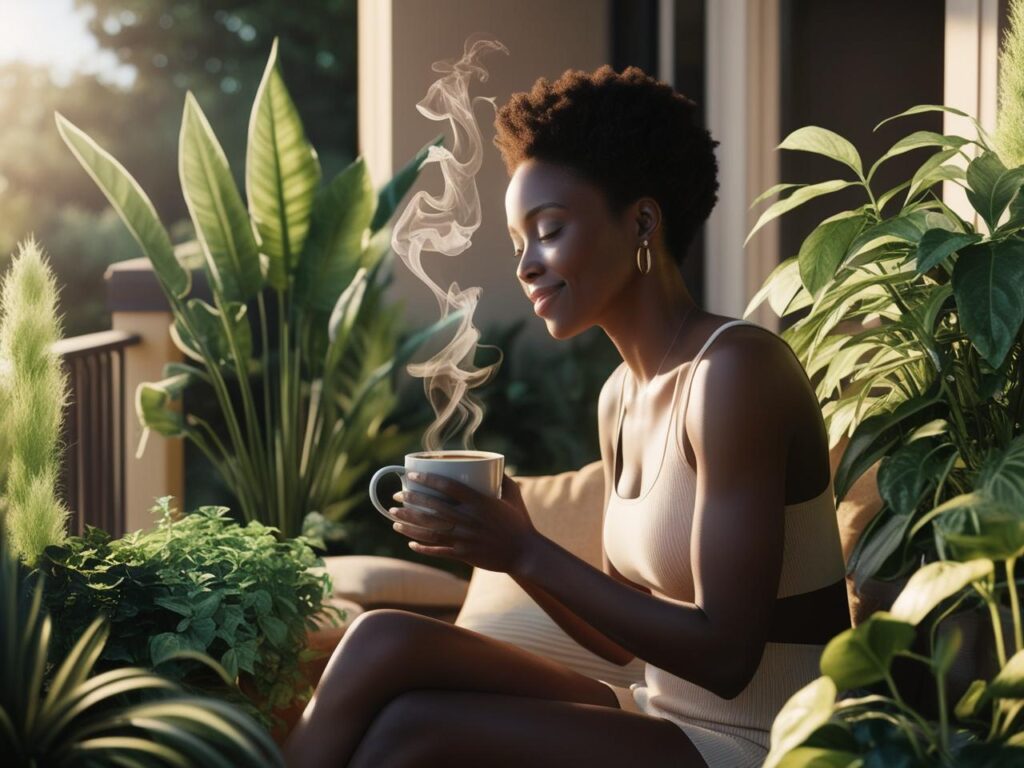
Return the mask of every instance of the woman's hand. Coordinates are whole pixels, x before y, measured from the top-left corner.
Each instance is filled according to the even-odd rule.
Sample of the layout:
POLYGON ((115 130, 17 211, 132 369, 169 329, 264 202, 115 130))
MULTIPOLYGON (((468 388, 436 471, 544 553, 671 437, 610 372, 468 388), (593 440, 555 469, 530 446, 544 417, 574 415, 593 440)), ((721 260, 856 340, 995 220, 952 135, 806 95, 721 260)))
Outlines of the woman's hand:
POLYGON ((404 507, 390 509, 390 514, 404 522, 394 524, 394 529, 414 540, 408 545, 416 552, 463 561, 475 567, 506 573, 515 570, 538 533, 532 524, 516 483, 507 475, 503 477, 501 499, 483 494, 457 481, 435 474, 409 472, 406 476, 408 480, 443 495, 444 499, 413 491, 404 491, 394 495, 397 501, 430 509, 430 512, 404 507))

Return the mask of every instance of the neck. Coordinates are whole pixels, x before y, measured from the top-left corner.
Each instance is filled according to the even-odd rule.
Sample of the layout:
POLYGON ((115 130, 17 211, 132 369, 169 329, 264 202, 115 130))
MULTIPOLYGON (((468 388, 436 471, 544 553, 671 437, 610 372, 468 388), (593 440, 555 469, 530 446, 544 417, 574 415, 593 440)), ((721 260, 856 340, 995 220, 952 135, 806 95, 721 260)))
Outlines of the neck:
POLYGON ((699 311, 676 265, 660 261, 649 275, 636 274, 634 280, 627 285, 599 324, 615 345, 624 361, 638 382, 645 383, 649 381, 662 369, 672 368, 674 355, 669 347, 687 334, 684 326, 696 321, 699 311))

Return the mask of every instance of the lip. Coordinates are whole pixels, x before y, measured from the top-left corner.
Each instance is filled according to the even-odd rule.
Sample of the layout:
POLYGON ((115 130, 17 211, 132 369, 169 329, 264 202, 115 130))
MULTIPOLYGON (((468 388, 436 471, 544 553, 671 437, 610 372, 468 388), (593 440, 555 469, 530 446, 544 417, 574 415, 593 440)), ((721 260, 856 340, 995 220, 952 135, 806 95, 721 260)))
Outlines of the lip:
POLYGON ((531 293, 530 298, 534 305, 534 312, 538 315, 542 315, 544 310, 551 305, 560 290, 564 287, 564 282, 557 285, 537 289, 531 293))

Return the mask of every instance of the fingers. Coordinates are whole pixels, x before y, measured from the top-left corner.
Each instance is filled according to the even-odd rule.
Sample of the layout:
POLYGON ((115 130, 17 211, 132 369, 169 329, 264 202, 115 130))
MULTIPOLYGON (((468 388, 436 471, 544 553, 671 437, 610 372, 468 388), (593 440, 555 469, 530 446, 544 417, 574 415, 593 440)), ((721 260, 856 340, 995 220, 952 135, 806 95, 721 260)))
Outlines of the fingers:
POLYGON ((439 520, 446 526, 452 525, 462 517, 457 509, 445 501, 433 496, 413 491, 405 491, 394 494, 393 499, 405 505, 400 511, 399 518, 427 527, 438 527, 439 520), (427 509, 417 509, 413 507, 419 507, 427 509))
POLYGON ((483 494, 468 486, 458 481, 436 474, 417 472, 409 472, 405 475, 409 481, 436 491, 458 502, 472 503, 478 503, 486 498, 483 494))
POLYGON ((448 532, 452 529, 440 530, 436 528, 424 527, 408 523, 397 522, 392 525, 394 530, 412 539, 429 544, 450 544, 450 537, 448 532))

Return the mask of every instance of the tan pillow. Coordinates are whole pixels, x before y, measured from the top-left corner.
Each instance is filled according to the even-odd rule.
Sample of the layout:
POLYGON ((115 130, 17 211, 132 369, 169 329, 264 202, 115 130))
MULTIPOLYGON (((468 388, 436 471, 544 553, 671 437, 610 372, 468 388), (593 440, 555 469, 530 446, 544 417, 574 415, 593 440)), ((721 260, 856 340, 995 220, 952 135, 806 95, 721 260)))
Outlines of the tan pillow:
POLYGON ((468 589, 468 582, 440 569, 391 557, 362 555, 324 557, 325 568, 332 580, 334 595, 355 602, 365 608, 410 606, 446 609, 457 609, 462 603, 468 589))
MULTIPOLYGON (((527 650, 559 662, 583 674, 624 687, 643 678, 643 662, 636 658, 624 667, 608 661, 586 650, 570 637, 507 574, 479 569, 474 570, 465 601, 455 623, 459 626, 520 646, 527 650)), ((538 531, 597 568, 601 568, 601 530, 604 483, 601 462, 595 462, 577 471, 552 476, 516 478, 531 518, 538 531)))

